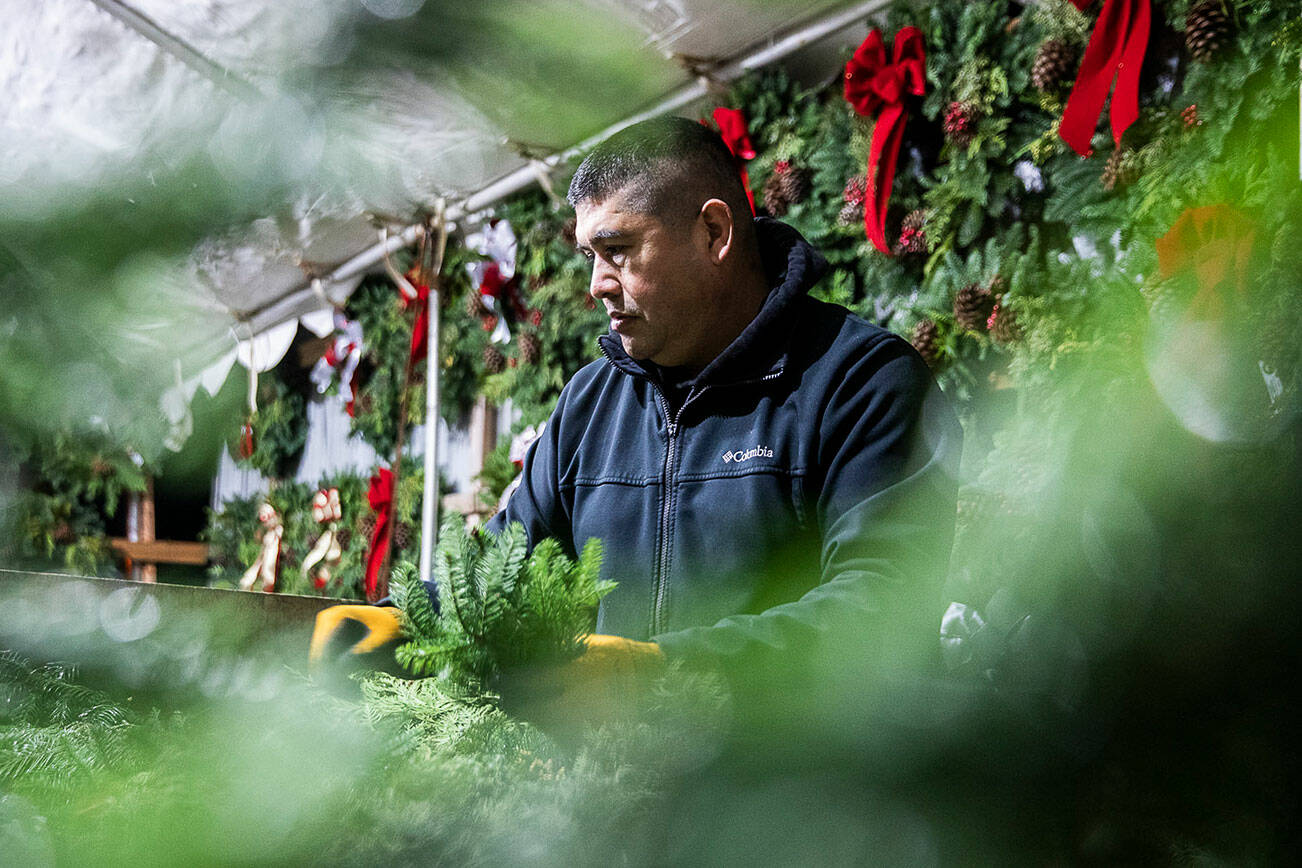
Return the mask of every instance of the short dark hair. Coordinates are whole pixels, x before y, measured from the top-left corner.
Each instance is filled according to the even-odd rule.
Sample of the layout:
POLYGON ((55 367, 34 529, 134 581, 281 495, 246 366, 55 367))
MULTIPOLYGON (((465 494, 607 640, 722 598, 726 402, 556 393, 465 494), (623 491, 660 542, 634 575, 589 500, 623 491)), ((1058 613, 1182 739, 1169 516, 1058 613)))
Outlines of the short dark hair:
POLYGON ((698 122, 675 116, 665 116, 630 125, 597 145, 581 163, 570 183, 567 199, 576 208, 582 202, 597 202, 623 190, 631 207, 640 212, 652 214, 667 222, 694 218, 702 203, 716 197, 729 205, 737 223, 749 224, 750 206, 740 179, 737 163, 717 131, 698 122))

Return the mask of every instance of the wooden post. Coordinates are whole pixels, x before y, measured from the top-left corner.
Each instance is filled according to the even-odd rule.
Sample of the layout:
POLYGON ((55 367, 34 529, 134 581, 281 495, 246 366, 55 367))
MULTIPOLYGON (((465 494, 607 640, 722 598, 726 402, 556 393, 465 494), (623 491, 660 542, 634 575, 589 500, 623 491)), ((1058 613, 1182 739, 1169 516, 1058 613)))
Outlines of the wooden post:
POLYGON ((481 438, 478 462, 481 469, 490 453, 496 448, 498 436, 498 408, 486 399, 481 397, 482 407, 482 415, 481 438))
MULTIPOLYGON (((145 490, 141 495, 139 519, 139 542, 150 543, 156 540, 154 481, 152 477, 147 475, 145 479, 145 490)), ((140 563, 137 568, 139 572, 139 581, 150 583, 157 583, 157 565, 153 562, 140 563)))
MULTIPOLYGON (((143 492, 131 492, 128 497, 127 532, 126 543, 153 543, 156 539, 154 484, 152 477, 147 475, 145 479, 145 488, 143 492)), ((138 551, 123 551, 131 580, 153 583, 157 582, 157 571, 155 563, 151 561, 142 561, 138 551)))

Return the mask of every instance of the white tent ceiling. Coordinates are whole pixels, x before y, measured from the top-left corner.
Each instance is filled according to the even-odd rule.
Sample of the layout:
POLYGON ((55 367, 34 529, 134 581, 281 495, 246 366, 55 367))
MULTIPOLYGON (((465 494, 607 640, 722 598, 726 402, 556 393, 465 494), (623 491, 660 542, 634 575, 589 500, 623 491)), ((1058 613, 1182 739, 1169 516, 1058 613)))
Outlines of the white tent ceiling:
POLYGON ((309 289, 311 276, 323 277, 323 294, 339 301, 351 291, 362 269, 376 260, 377 231, 369 213, 407 221, 442 196, 461 217, 530 180, 531 159, 555 163, 564 151, 643 111, 693 108, 706 89, 695 73, 708 68, 723 80, 744 71, 757 50, 776 56, 829 33, 831 51, 863 38, 862 19, 884 3, 831 0, 561 0, 438 3, 433 0, 47 0, 2 0, 4 29, 0 37, 0 83, 6 96, 0 139, 0 185, 6 189, 5 216, 39 220, 53 207, 79 195, 104 194, 200 161, 227 187, 255 201, 269 190, 264 217, 224 224, 218 216, 185 257, 196 308, 228 321, 240 337, 262 332, 324 306, 323 296, 309 289))

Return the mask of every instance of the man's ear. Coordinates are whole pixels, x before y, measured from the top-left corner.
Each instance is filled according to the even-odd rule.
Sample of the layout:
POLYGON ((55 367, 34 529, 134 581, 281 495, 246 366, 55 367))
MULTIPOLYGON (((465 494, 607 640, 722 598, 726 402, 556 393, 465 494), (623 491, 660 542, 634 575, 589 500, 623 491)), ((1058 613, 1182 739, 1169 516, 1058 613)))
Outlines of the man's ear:
POLYGON ((714 264, 721 264, 731 251, 735 238, 735 230, 733 214, 728 204, 716 197, 706 201, 702 206, 700 214, 708 256, 714 264))

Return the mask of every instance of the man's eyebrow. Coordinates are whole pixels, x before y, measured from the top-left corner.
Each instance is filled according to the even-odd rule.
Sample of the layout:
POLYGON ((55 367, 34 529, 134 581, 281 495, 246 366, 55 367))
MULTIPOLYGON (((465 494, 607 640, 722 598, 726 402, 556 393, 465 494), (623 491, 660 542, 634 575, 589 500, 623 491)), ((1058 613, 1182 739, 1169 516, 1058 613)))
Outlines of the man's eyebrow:
POLYGON ((629 234, 627 231, 614 228, 603 228, 595 230, 589 240, 589 244, 582 243, 575 245, 580 252, 587 254, 592 252, 591 244, 613 240, 626 238, 629 234))

